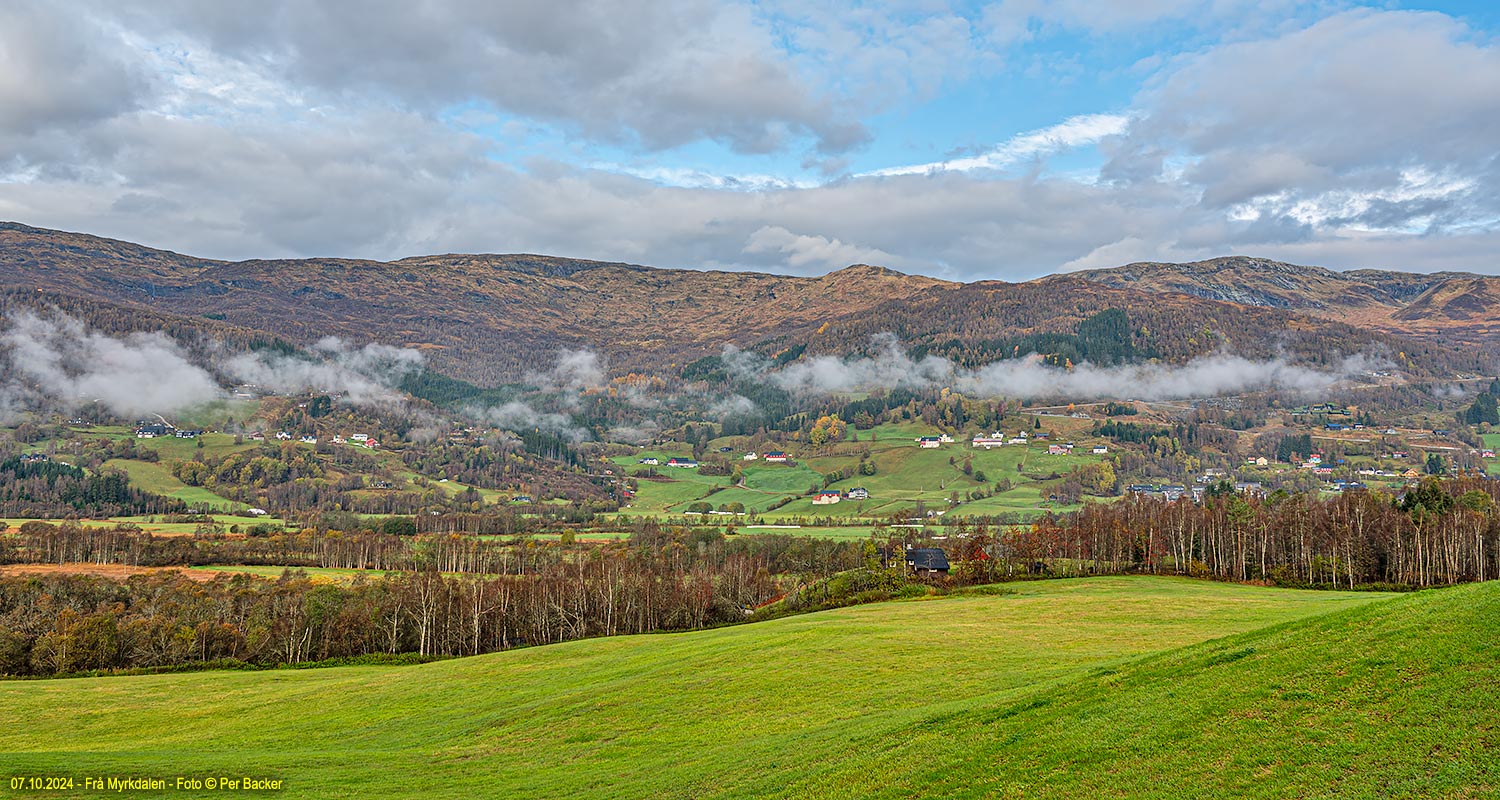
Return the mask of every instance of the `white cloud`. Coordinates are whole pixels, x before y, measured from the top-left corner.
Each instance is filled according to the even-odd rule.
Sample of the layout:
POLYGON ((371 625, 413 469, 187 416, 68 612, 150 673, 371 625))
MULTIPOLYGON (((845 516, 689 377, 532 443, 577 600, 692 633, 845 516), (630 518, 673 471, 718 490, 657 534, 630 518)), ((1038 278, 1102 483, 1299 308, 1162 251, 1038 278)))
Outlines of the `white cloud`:
POLYGON ((1245 20, 1256 11, 1234 0, 1131 4, 1007 3, 985 17, 1022 25, 1010 42, 1059 30, 1135 35, 1161 20, 1233 27, 1185 55, 1149 62, 1149 87, 1118 113, 1083 114, 1015 137, 982 154, 813 183, 746 168, 741 174, 678 166, 686 152, 792 150, 837 175, 840 161, 826 155, 859 142, 873 113, 1001 70, 981 21, 939 3, 843 9, 823 3, 756 6, 689 0, 639 6, 433 3, 353 12, 333 0, 274 0, 255 16, 191 3, 111 4, 79 0, 55 5, 27 2, 0 9, 0 125, 0 218, 107 235, 213 258, 327 255, 385 258, 432 252, 536 252, 667 266, 818 272, 862 261, 955 278, 1013 278, 1134 258, 1183 259, 1244 252, 1330 266, 1497 270, 1491 255, 1500 218, 1500 168, 1490 132, 1500 128, 1500 53, 1491 37, 1441 13, 1355 11, 1304 24, 1305 7, 1275 23, 1245 20), (1095 146, 1108 161, 1100 174, 1009 170, 1095 146), (493 130, 516 126, 567 138, 541 158, 493 130), (578 142, 620 145, 608 163, 578 142))
POLYGON ((896 388, 924 389, 950 388, 973 397, 1005 397, 1025 399, 1064 398, 1079 400, 1131 399, 1164 400, 1210 397, 1247 391, 1273 389, 1304 393, 1324 390, 1343 379, 1367 369, 1374 363, 1363 356, 1346 359, 1336 370, 1326 372, 1292 364, 1284 360, 1255 361, 1228 354, 1200 358, 1181 365, 1145 364, 1104 367, 1083 363, 1069 370, 1045 365, 1036 356, 994 362, 975 369, 962 368, 941 357, 929 355, 917 360, 909 357, 894 335, 882 334, 873 338, 870 356, 855 358, 820 356, 795 362, 780 370, 761 373, 763 378, 788 391, 817 394, 896 388))
POLYGON ((0 387, 0 402, 12 415, 18 407, 61 403, 65 409, 96 401, 116 415, 133 417, 151 413, 170 414, 220 398, 220 388, 209 372, 193 363, 175 342, 160 332, 137 332, 118 338, 89 329, 78 320, 60 312, 45 316, 22 310, 11 313, 7 329, 0 336, 0 362, 8 362, 6 386, 0 387))
POLYGON ((1053 126, 1020 134, 980 155, 922 164, 885 168, 862 174, 871 177, 924 174, 941 171, 999 170, 1046 156, 1098 143, 1107 137, 1120 135, 1128 129, 1130 116, 1115 114, 1091 114, 1075 116, 1053 126))

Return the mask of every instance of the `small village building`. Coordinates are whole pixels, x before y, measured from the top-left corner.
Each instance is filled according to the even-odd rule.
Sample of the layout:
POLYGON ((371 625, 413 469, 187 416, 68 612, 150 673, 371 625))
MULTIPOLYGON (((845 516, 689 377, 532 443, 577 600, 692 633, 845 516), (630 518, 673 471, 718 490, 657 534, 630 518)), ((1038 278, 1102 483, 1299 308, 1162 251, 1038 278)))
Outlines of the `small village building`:
POLYGON ((767 462, 776 463, 784 463, 790 460, 788 455, 784 452, 778 451, 766 452, 763 457, 767 462))
POLYGON ((742 458, 743 461, 756 461, 759 457, 755 452, 751 452, 743 455, 742 458))
POLYGON ((667 463, 667 467, 688 468, 697 468, 698 464, 695 460, 688 458, 670 458, 667 463))
POLYGON ((1063 445, 1051 444, 1048 448, 1048 454, 1053 455, 1066 455, 1069 453, 1069 449, 1063 445))
POLYGON ((905 562, 909 572, 918 575, 948 574, 950 570, 950 565, 945 552, 940 548, 912 548, 905 551, 905 562))
POLYGON ((1002 433, 997 433, 988 436, 981 434, 975 435, 971 443, 974 448, 983 447, 987 450, 997 446, 1003 446, 1007 443, 1002 433))
POLYGON ((1108 453, 1108 447, 1104 445, 1097 445, 1092 448, 1092 454, 1097 455, 1103 455, 1108 453))
POLYGON ((938 448, 943 443, 939 437, 927 436, 919 438, 916 440, 920 447, 928 449, 938 448))
POLYGON ((828 505, 840 503, 843 497, 838 491, 821 491, 813 499, 812 503, 815 505, 828 505))
POLYGON ((868 490, 862 487, 858 487, 849 490, 846 494, 847 497, 852 500, 867 500, 870 496, 868 490))
POLYGON ((660 463, 658 458, 654 457, 644 457, 638 460, 638 464, 651 465, 657 465, 660 463))

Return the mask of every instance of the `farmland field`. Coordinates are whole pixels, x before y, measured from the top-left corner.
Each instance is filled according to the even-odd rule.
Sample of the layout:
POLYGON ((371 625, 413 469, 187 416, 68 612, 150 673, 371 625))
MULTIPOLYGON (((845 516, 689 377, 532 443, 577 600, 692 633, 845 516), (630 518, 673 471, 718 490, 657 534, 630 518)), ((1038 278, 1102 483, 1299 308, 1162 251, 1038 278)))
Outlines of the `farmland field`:
POLYGON ((0 683, 0 702, 27 725, 0 728, 0 765, 9 773, 247 774, 285 778, 291 796, 910 797, 1480 796, 1495 789, 1493 708, 1500 706, 1500 583, 1401 595, 1304 592, 1152 577, 1019 583, 1010 594, 975 594, 928 601, 879 604, 710 631, 591 640, 409 667, 350 667, 307 671, 225 672, 0 683))
MULTIPOLYGON (((705 501, 714 506, 739 502, 769 522, 812 517, 871 519, 911 513, 920 503, 934 511, 947 509, 954 493, 964 502, 950 512, 958 516, 1010 514, 1027 518, 1079 508, 1050 500, 1059 476, 1086 465, 1107 461, 1109 457, 1088 453, 1089 420, 1046 417, 1044 425, 1058 440, 1077 439, 1080 448, 1068 455, 1048 455, 1045 444, 1004 446, 991 449, 973 448, 963 439, 933 449, 917 447, 915 438, 938 433, 921 422, 888 423, 867 431, 854 431, 857 439, 795 456, 799 461, 794 466, 738 461, 744 444, 735 438, 716 440, 734 448, 726 457, 744 472, 744 487, 728 487, 729 480, 663 466, 669 457, 688 453, 684 448, 654 449, 611 460, 638 481, 638 493, 624 515, 684 514, 693 502, 705 501), (865 451, 875 471, 872 475, 855 474, 826 486, 832 490, 867 489, 869 500, 814 506, 808 490, 823 488, 825 474, 855 467, 865 451), (660 459, 655 478, 643 477, 648 468, 637 463, 642 456, 660 459), (977 490, 993 496, 969 501, 968 494, 977 490), (773 508, 789 496, 797 499, 773 508), (1004 480, 1010 488, 996 486, 1004 480)), ((1007 427, 1031 429, 1029 415, 1024 424, 1007 427)))
POLYGON ((135 460, 113 459, 104 463, 105 468, 118 468, 129 476, 130 483, 140 489, 180 500, 196 508, 210 508, 221 511, 228 511, 245 508, 245 504, 232 501, 202 487, 188 486, 173 475, 169 468, 161 464, 135 460))

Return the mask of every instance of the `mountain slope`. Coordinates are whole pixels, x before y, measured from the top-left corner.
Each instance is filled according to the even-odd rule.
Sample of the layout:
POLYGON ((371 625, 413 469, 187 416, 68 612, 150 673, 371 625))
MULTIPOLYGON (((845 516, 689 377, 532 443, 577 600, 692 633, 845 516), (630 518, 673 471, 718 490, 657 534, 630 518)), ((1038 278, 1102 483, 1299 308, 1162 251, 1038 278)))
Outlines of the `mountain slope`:
POLYGON ((874 605, 698 633, 590 640, 420 666, 176 675, 0 684, 0 699, 29 725, 0 729, 0 762, 16 773, 44 773, 82 762, 107 773, 179 771, 190 764, 208 774, 279 776, 295 796, 617 796, 700 797, 1253 796, 1484 796, 1495 788, 1489 755, 1499 743, 1491 714, 1500 698, 1500 584, 1481 584, 1398 597, 1295 591, 1139 576, 1015 584, 1013 594, 874 605))
POLYGON ((1116 268, 1080 271, 1059 278, 1077 278, 1106 286, 1162 293, 1176 293, 1255 306, 1293 310, 1315 316, 1394 333, 1438 340, 1489 341, 1500 334, 1500 282, 1493 278, 1464 273, 1443 272, 1428 275, 1376 270, 1336 271, 1257 258, 1234 256, 1180 264, 1151 262, 1135 263, 1116 268))
POLYGON ((1475 370, 1474 353, 1445 348, 1454 337, 1489 335, 1494 302, 1490 279, 1374 273, 1342 273, 1240 257, 1191 265, 1139 264, 1112 270, 1054 276, 1018 285, 994 281, 959 284, 859 264, 814 279, 767 274, 665 269, 534 255, 433 255, 388 262, 328 258, 227 262, 196 258, 101 238, 0 222, 0 289, 16 299, 63 296, 190 321, 206 318, 306 346, 327 335, 420 348, 437 371, 484 385, 523 381, 550 368, 563 348, 601 348, 612 372, 669 373, 728 344, 771 351, 803 347, 810 353, 852 353, 868 348, 871 335, 893 331, 907 344, 969 364, 985 362, 1046 335, 1071 334, 1080 321, 1109 308, 1129 311, 1142 351, 1174 362, 1229 347, 1244 355, 1266 357, 1288 350, 1315 363, 1358 352, 1409 354, 1413 370, 1443 374, 1456 364, 1475 370))
POLYGON ((654 367, 716 351, 724 343, 750 344, 777 332, 815 329, 825 321, 861 312, 890 299, 951 283, 860 265, 817 278, 650 268, 633 265, 525 255, 455 255, 418 257, 389 263, 347 259, 224 262, 193 258, 95 237, 0 223, 0 287, 63 293, 185 316, 220 315, 229 324, 258 328, 304 343, 329 335, 420 347, 439 370, 485 384, 517 379, 530 370, 547 368, 559 347, 608 346, 607 356, 618 370, 654 367))

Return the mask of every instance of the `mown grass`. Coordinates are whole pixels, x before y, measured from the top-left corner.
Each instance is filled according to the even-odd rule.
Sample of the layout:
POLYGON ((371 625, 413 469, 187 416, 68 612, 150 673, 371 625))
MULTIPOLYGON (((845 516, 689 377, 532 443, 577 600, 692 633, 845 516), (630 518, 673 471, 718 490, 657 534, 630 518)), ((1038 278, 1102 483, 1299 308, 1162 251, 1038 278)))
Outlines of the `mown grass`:
POLYGON ((112 459, 105 462, 104 467, 120 469, 126 473, 131 484, 142 490, 181 500, 194 508, 211 508, 217 510, 228 511, 246 508, 245 504, 230 500, 202 487, 189 486, 174 476, 169 468, 159 463, 122 459, 112 459))
POLYGON ((351 797, 913 797, 1484 796, 1492 791, 1500 625, 1500 584, 1400 596, 1304 592, 1160 578, 1110 578, 1015 584, 1016 593, 872 605, 705 632, 593 640, 410 667, 349 667, 308 672, 206 673, 0 684, 0 705, 22 724, 0 727, 0 768, 9 773, 269 774, 286 778, 290 796, 351 797))
MULTIPOLYGON (((1087 452, 1094 439, 1087 437, 1088 421, 1047 417, 1044 424, 1055 432, 1055 441, 1073 439, 1080 445, 1072 456, 1048 456, 1045 444, 975 449, 965 439, 933 449, 920 448, 915 439, 938 431, 918 422, 889 423, 868 431, 854 431, 858 439, 818 450, 790 448, 799 462, 794 466, 736 461, 745 473, 745 488, 724 488, 726 480, 663 467, 657 469, 660 480, 641 479, 638 495, 623 513, 630 515, 674 515, 683 513, 691 503, 702 500, 715 504, 738 502, 772 522, 795 517, 871 519, 909 513, 921 503, 933 510, 948 510, 950 497, 956 492, 963 502, 951 512, 960 516, 1010 514, 1031 517, 1078 508, 1047 500, 1057 482, 1046 477, 1108 459, 1087 452), (832 483, 827 487, 845 492, 859 486, 871 492, 870 500, 815 506, 806 494, 810 487, 822 488, 825 474, 856 466, 865 450, 876 469, 875 475, 857 475, 832 483), (967 494, 979 488, 990 492, 1001 479, 1009 481, 1013 488, 980 500, 968 501, 967 494), (797 499, 776 508, 770 508, 789 496, 797 499)), ((675 450, 652 450, 612 459, 627 473, 639 476, 648 468, 637 465, 638 457, 653 456, 664 462, 675 450)), ((1025 424, 1009 423, 1006 430, 1030 429, 1030 416, 1025 424)), ((730 457, 738 459, 738 447, 730 457)))

